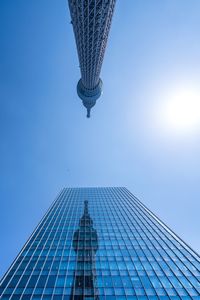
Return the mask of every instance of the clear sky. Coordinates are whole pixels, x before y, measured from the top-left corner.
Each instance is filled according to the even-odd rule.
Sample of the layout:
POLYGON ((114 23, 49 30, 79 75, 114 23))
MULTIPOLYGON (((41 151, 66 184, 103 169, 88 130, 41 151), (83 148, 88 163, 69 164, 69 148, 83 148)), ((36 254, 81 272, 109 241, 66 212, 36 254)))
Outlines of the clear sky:
POLYGON ((199 215, 200 207, 200 94, 199 90, 200 74, 200 0, 122 0, 117 3, 101 75, 104 84, 102 96, 92 111, 91 119, 87 119, 85 110, 76 93, 76 84, 80 77, 80 71, 68 7, 66 0, 0 0, 0 33, 1 37, 0 56, 0 124, 1 132, 0 155, 0 236, 1 240, 0 255, 0 276, 4 273, 62 187, 101 186, 125 186, 196 250, 200 253, 200 239, 199 235, 200 221, 199 215))

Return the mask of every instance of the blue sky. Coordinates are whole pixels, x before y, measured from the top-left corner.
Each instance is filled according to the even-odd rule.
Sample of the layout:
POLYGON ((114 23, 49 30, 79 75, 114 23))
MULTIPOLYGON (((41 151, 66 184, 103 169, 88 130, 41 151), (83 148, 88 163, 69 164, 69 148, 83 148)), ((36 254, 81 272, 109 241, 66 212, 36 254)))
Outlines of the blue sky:
MULTIPOLYGON (((116 7, 101 75, 104 84, 102 96, 92 111, 92 118, 87 120, 85 110, 76 93, 76 84, 80 77, 76 48, 68 10, 67 1, 43 0, 1 0, 0 5, 1 56, 0 81, 1 98, 0 122, 1 134, 0 161, 1 180, 0 185, 0 234, 1 238, 0 259, 0 276, 5 272, 61 188, 65 186, 125 186, 196 250, 200 252, 199 228, 200 194, 200 131, 199 124, 189 130, 180 130, 177 126, 165 121, 165 106, 177 96, 177 89, 197 91, 200 79, 200 20, 199 16, 200 0, 157 0, 117 1, 116 7)), ((200 95, 196 92, 198 100, 200 95)))

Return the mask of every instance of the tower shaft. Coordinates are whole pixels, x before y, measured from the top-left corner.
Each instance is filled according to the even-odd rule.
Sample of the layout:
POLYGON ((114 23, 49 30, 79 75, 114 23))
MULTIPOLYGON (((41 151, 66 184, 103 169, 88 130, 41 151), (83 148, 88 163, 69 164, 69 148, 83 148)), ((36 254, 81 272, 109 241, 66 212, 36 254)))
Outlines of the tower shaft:
POLYGON ((77 48, 81 73, 81 78, 78 84, 77 89, 78 95, 82 100, 85 107, 90 110, 91 107, 95 105, 96 101, 100 96, 102 91, 102 82, 100 78, 100 74, 103 60, 112 18, 116 0, 68 0, 77 48))

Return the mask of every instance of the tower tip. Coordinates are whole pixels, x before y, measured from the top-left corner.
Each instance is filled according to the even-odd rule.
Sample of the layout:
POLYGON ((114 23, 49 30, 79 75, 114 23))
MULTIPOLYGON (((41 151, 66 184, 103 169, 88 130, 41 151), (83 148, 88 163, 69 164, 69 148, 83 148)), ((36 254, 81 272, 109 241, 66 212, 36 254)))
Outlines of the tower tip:
POLYGON ((87 108, 87 118, 90 118, 90 113, 91 109, 89 108, 87 108))

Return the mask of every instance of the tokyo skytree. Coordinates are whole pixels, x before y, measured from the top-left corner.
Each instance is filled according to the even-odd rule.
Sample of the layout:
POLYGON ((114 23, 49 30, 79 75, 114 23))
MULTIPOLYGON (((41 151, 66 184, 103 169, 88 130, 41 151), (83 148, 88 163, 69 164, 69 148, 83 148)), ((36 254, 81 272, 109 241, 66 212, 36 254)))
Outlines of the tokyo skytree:
POLYGON ((87 117, 90 118, 90 110, 96 103, 96 101, 100 96, 102 92, 102 81, 100 77, 101 68, 106 46, 116 0, 68 0, 73 28, 75 37, 79 60, 81 73, 81 78, 77 85, 77 92, 87 110, 87 117))

